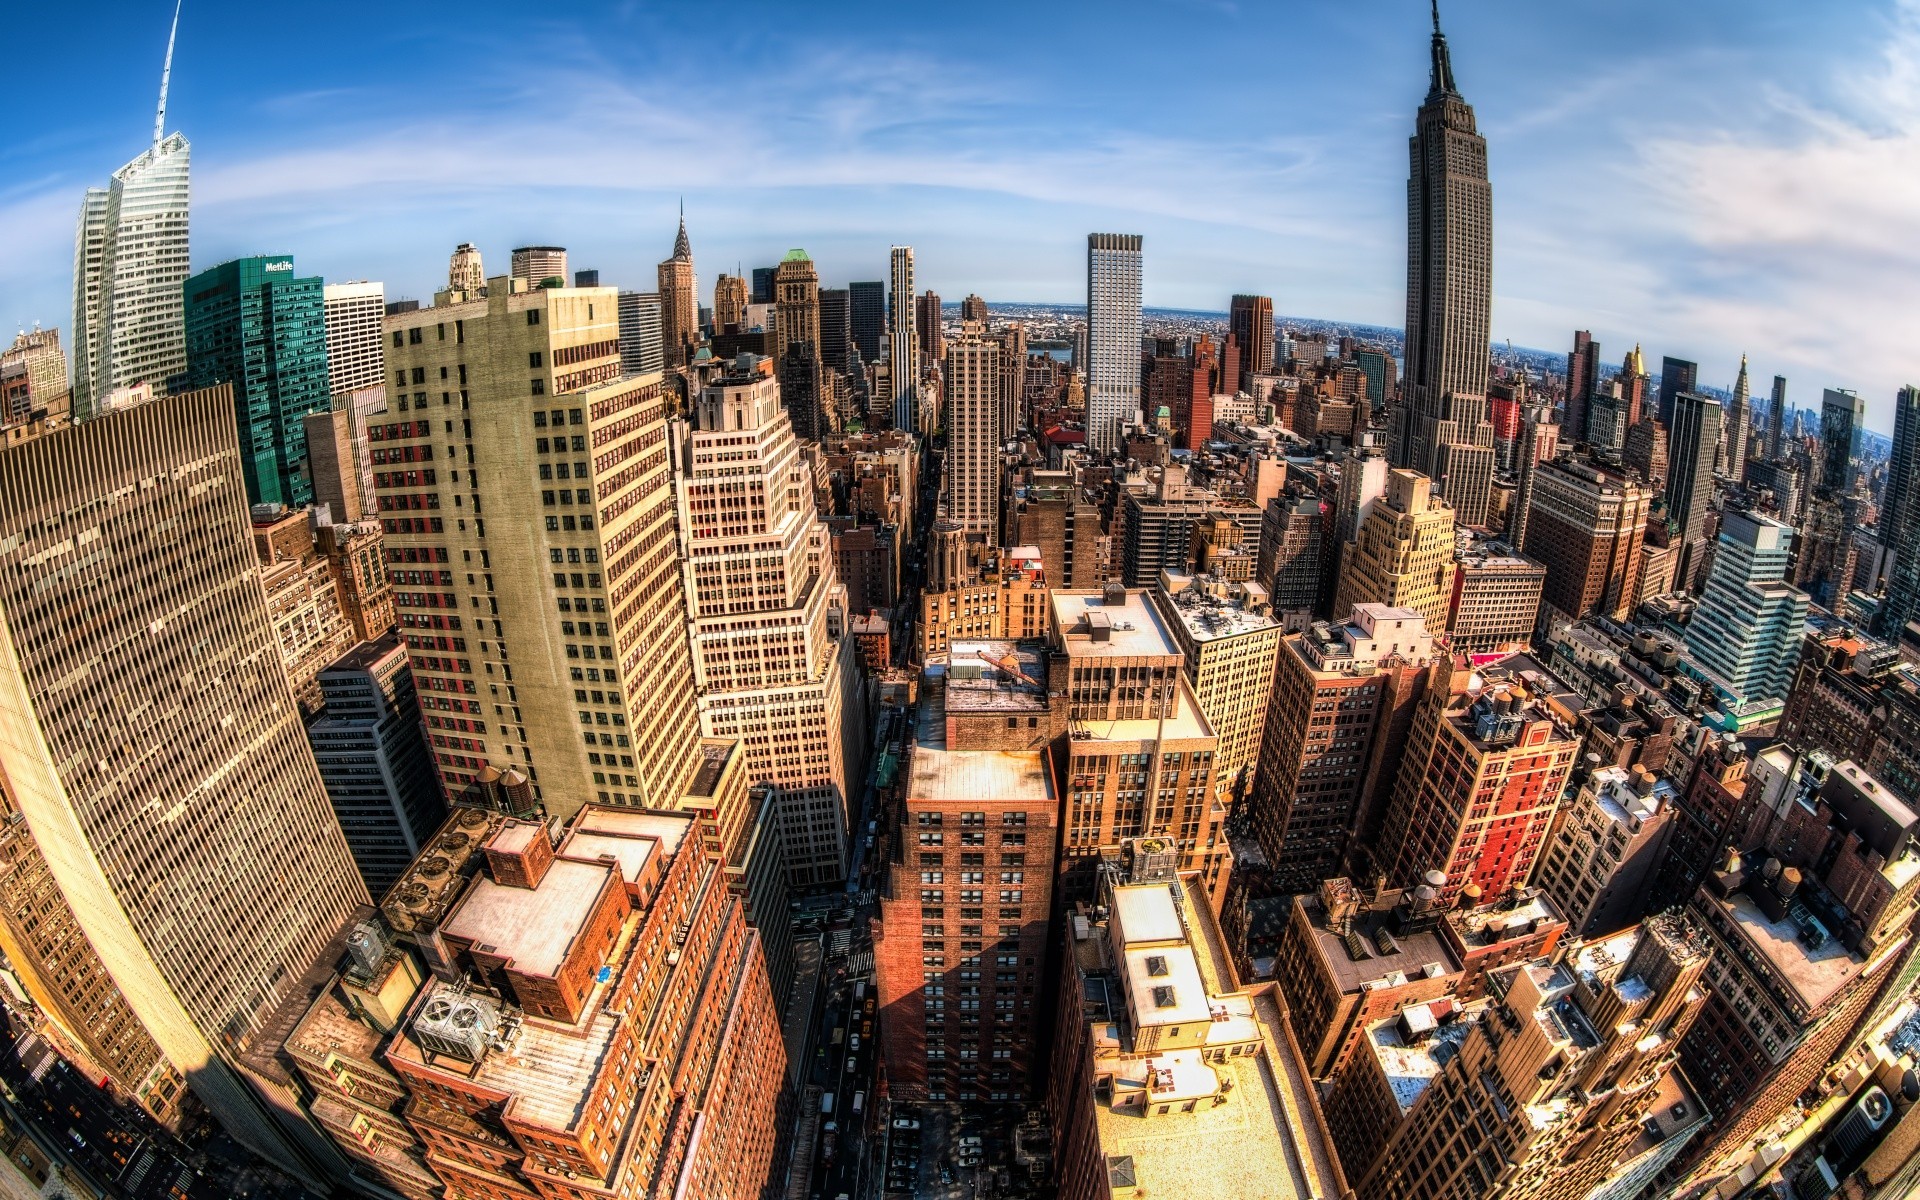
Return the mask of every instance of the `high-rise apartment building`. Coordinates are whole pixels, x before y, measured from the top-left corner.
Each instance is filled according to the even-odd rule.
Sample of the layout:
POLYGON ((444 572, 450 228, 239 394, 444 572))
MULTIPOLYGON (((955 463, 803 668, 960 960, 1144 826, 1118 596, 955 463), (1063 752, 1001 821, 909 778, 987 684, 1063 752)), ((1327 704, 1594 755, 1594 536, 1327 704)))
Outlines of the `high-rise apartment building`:
POLYGON ((1368 518, 1357 527, 1353 545, 1341 564, 1334 608, 1335 613, 1351 612, 1355 604, 1370 603, 1419 611, 1424 617, 1429 631, 1445 630, 1455 571, 1455 513, 1445 502, 1432 495, 1430 481, 1416 471, 1396 469, 1388 473, 1385 494, 1372 505, 1368 518))
POLYGON ((1278 889, 1301 892, 1342 871, 1352 838, 1378 818, 1369 812, 1380 788, 1391 788, 1435 646, 1421 613, 1367 603, 1355 606, 1344 623, 1319 623, 1285 637, 1280 647, 1257 770, 1249 799, 1251 828, 1278 889))
POLYGON ((114 392, 147 384, 155 394, 168 389, 187 368, 181 288, 189 273, 189 145, 183 133, 164 134, 166 102, 178 15, 176 11, 163 69, 153 140, 148 149, 114 173, 107 188, 89 188, 84 196, 76 231, 73 286, 73 419, 84 421, 107 406, 114 392))
POLYGON ((931 362, 944 362, 946 350, 941 298, 929 288, 917 297, 915 303, 915 318, 918 343, 924 356, 931 362))
POLYGON ((1497 896, 1528 879, 1582 742, 1549 705, 1550 682, 1524 654, 1474 668, 1466 656, 1438 656, 1414 721, 1379 845, 1379 863, 1392 880, 1410 887, 1438 871, 1446 878, 1434 885, 1447 902, 1471 885, 1479 896, 1497 896))
POLYGON ((480 299, 441 294, 433 306, 388 317, 388 369, 408 384, 393 395, 387 420, 369 430, 375 480, 400 617, 443 781, 451 798, 471 797, 565 817, 587 801, 669 808, 676 802, 697 754, 697 719, 665 435, 668 397, 659 375, 622 376, 616 289, 515 289, 498 277, 480 299))
POLYGON ((917 404, 920 364, 920 351, 914 317, 914 268, 913 249, 909 246, 893 246, 891 250, 888 338, 889 372, 892 390, 892 410, 895 428, 910 432, 920 431, 923 423, 917 404))
POLYGON ((1564 425, 1568 439, 1577 442, 1586 440, 1588 407, 1597 391, 1599 383, 1600 345, 1593 341, 1589 331, 1579 330, 1574 333, 1573 347, 1568 356, 1564 425))
POLYGON ((1674 580, 1677 588, 1689 588, 1698 571, 1704 547, 1706 517, 1713 486, 1715 456, 1720 442, 1724 412, 1718 400, 1688 390, 1672 397, 1668 442, 1668 472, 1666 495, 1668 518, 1674 527, 1673 542, 1682 549, 1674 580))
MULTIPOLYGON (((278 1008, 366 894, 331 811, 284 675, 259 584, 229 393, 223 387, 160 398, 0 449, 0 776, 50 874, 59 901, 168 1065, 235 1137, 307 1180, 323 1180, 328 1170, 274 1113, 294 1106, 284 1092, 263 1100, 247 1064, 278 1008)), ((43 962, 25 977, 66 993, 46 995, 54 1011, 76 1011, 69 977, 43 962)), ((166 1084, 157 1078, 117 1076, 132 1096, 166 1084)), ((102 1065, 116 1071, 139 1066, 109 1053, 102 1065)))
POLYGON ((446 816, 445 803, 422 732, 416 691, 405 648, 395 633, 360 643, 318 673, 324 708, 306 730, 325 789, 355 862, 370 894, 383 895, 397 882, 446 816))
POLYGON ((1316 494, 1297 485, 1268 500, 1262 516, 1262 528, 1254 571, 1254 581, 1267 589, 1270 609, 1275 619, 1290 630, 1302 629, 1314 619, 1322 605, 1330 578, 1337 573, 1337 560, 1332 553, 1329 506, 1316 494))
POLYGON ((1766 516, 1730 508, 1723 511, 1711 569, 1699 604, 1683 635, 1692 659, 1718 690, 1735 703, 1765 699, 1784 700, 1790 691, 1810 598, 1785 581, 1794 533, 1792 526, 1766 516))
POLYGON ((1612 1176, 1666 1092, 1662 1086, 1706 998, 1703 978, 1711 953, 1705 938, 1680 914, 1663 914, 1591 944, 1569 942, 1553 955, 1502 968, 1491 976, 1490 1000, 1465 1006, 1449 997, 1413 1003, 1372 1027, 1326 1098, 1327 1120, 1356 1197, 1365 1200, 1439 1200, 1443 1197, 1496 1196, 1525 1200, 1580 1200, 1612 1176))
POLYGON ((663 306, 660 294, 621 291, 618 300, 619 319, 618 336, 622 373, 628 375, 645 375, 661 371, 665 368, 665 337, 663 329, 663 306))
POLYGON ((881 362, 883 345, 887 330, 886 301, 886 284, 882 281, 854 281, 847 286, 851 344, 857 349, 862 363, 870 366, 881 362))
POLYGON ((1639 764, 1630 769, 1607 765, 1589 772, 1568 804, 1555 817, 1532 881, 1547 894, 1565 916, 1574 935, 1589 938, 1630 926, 1647 911, 1652 882, 1664 853, 1678 795, 1674 783, 1639 764))
POLYGON ((1235 294, 1230 302, 1229 330, 1236 343, 1239 357, 1239 379, 1246 380, 1257 374, 1264 375, 1273 372, 1274 316, 1272 299, 1266 296, 1235 294))
POLYGON ((963 298, 960 308, 960 320, 965 321, 977 321, 984 325, 989 321, 987 302, 977 294, 970 294, 963 298))
POLYGON ((1683 393, 1697 392, 1699 368, 1697 363, 1663 355, 1657 406, 1657 414, 1661 422, 1669 427, 1673 427, 1677 397, 1683 393))
POLYGON ((1542 601, 1572 621, 1595 614, 1623 620, 1634 608, 1643 564, 1641 552, 1653 491, 1633 477, 1570 457, 1540 464, 1533 472, 1522 552, 1546 568, 1542 601))
POLYGON ((1404 396, 1394 419, 1393 462, 1428 475, 1465 527, 1486 525, 1495 454, 1487 405, 1492 243, 1491 195, 1487 172, 1485 140, 1477 131, 1473 110, 1458 92, 1436 10, 1431 45, 1430 89, 1420 109, 1410 147, 1408 195, 1408 269, 1404 396))
POLYGON ((545 286, 549 280, 559 280, 562 287, 569 283, 566 248, 557 246, 530 246, 512 249, 509 275, 529 290, 545 286))
POLYGON ((712 322, 716 333, 726 332, 730 326, 742 331, 746 329, 746 313, 750 298, 750 292, 747 279, 723 273, 716 278, 713 296, 712 322))
POLYGON ((743 359, 699 394, 687 424, 670 429, 681 540, 680 559, 705 734, 743 743, 749 781, 775 787, 789 883, 796 887, 832 883, 844 877, 851 806, 863 775, 865 724, 856 655, 848 638, 829 635, 829 605, 834 602, 835 570, 826 528, 816 513, 810 470, 771 375, 769 359, 743 359))
POLYGON ((969 532, 996 543, 1000 535, 1001 445, 998 435, 1001 416, 1003 351, 998 342, 989 338, 979 322, 964 322, 957 338, 946 347, 945 369, 947 453, 944 475, 943 514, 969 532))
POLYGON ((475 244, 463 242, 457 245, 449 259, 448 290, 476 294, 486 285, 482 254, 475 244))
POLYGON ((1823 393, 1820 430, 1821 448, 1821 486, 1834 496, 1842 496, 1851 490, 1853 479, 1853 462, 1859 458, 1864 424, 1864 403, 1855 392, 1845 389, 1826 389, 1823 393))
POLYGON ((325 284, 323 290, 329 392, 333 395, 381 386, 386 380, 384 353, 384 285, 378 282, 358 281, 341 284, 325 284))
POLYGON ((887 855, 875 949, 880 1034, 892 1094, 898 1101, 1006 1102, 1028 1096, 1040 1076, 1038 1019, 1060 819, 1051 746, 1065 724, 1044 680, 1043 655, 1031 644, 980 641, 951 645, 943 673, 929 673, 922 681, 919 716, 903 763, 897 821, 888 832, 898 849, 887 855))
POLYGON ((1920 389, 1911 385, 1901 388, 1896 396, 1892 444, 1889 452, 1885 490, 1878 523, 1882 542, 1894 551, 1892 578, 1875 616, 1874 631, 1883 638, 1894 642, 1920 611, 1920 389))
POLYGON ((1140 414, 1140 367, 1142 251, 1142 236, 1095 233, 1088 237, 1087 348, 1085 360, 1087 448, 1100 456, 1123 449, 1124 429, 1136 422, 1140 414))
POLYGON ((670 369, 689 363, 700 338, 696 273, 682 208, 675 243, 670 257, 657 265, 657 289, 661 304, 661 326, 663 350, 666 367, 670 369))
POLYGON ((186 378, 196 389, 231 384, 248 493, 254 503, 296 507, 311 503, 313 492, 306 442, 305 417, 331 407, 323 283, 319 277, 296 277, 291 256, 238 259, 196 274, 185 283, 186 378))

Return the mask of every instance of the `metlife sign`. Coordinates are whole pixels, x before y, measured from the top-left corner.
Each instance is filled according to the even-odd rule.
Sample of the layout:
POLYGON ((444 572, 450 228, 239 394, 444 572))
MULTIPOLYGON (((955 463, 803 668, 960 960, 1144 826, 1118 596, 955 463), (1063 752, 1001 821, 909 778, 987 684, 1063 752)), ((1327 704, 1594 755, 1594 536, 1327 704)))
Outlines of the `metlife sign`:
POLYGON ((264 264, 262 268, 264 272, 284 272, 291 273, 293 269, 293 262, 289 259, 270 261, 264 264))

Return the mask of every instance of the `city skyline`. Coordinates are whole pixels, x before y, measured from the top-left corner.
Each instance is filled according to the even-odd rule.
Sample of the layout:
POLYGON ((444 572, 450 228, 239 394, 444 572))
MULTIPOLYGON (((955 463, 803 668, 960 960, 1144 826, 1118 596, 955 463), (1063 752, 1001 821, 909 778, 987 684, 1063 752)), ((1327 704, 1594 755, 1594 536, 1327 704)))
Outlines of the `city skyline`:
MULTIPOLYGON (((1200 11, 1169 18, 1218 31, 1219 79, 1154 86, 1169 68, 1139 61, 1121 29, 1087 32, 1121 69, 1108 78, 1042 82, 1020 64, 1035 48, 983 45, 944 27, 911 26, 884 44, 865 34, 858 6, 810 16, 780 64, 782 104, 695 118, 669 65, 620 49, 674 36, 677 17, 621 9, 567 25, 494 13, 457 35, 453 79, 406 64, 419 33, 396 25, 370 45, 333 46, 324 31, 277 51, 295 64, 325 60, 323 86, 270 85, 228 94, 212 65, 284 34, 265 13, 229 21, 207 6, 183 15, 170 119, 197 141, 195 270, 268 248, 290 248, 327 279, 387 278, 394 296, 427 299, 440 271, 418 244, 450 227, 487 248, 555 241, 607 278, 640 289, 671 245, 674 204, 684 191, 703 262, 774 261, 786 245, 808 245, 827 283, 884 276, 886 242, 917 245, 922 285, 1009 301, 1072 298, 1079 236, 1092 227, 1137 230, 1146 235, 1145 301, 1152 306, 1220 309, 1235 290, 1275 295, 1277 312, 1395 325, 1404 275, 1398 260, 1399 121, 1416 95, 1423 5, 1398 13, 1200 11), (1243 98, 1260 56, 1302 38, 1376 49, 1323 78, 1317 65, 1267 79, 1278 111, 1315 113, 1253 134, 1193 132, 1243 98), (550 66, 509 90, 480 84, 506 56, 550 66), (504 178, 548 178, 524 200, 507 195, 504 178), (427 118, 410 97, 429 88, 446 97, 427 118), (678 152, 723 143, 743 147, 739 155, 678 152)), ((1490 138, 1502 236, 1494 268, 1493 338, 1552 348, 1577 326, 1609 345, 1637 341, 1702 362, 1704 381, 1727 387, 1740 354, 1804 387, 1851 386, 1868 399, 1868 425, 1885 432, 1904 373, 1894 321, 1916 287, 1885 247, 1908 243, 1914 220, 1899 205, 1920 110, 1910 71, 1920 59, 1920 5, 1860 5, 1853 18, 1721 4, 1508 16, 1501 6, 1454 4, 1444 14, 1490 138)), ((0 256, 5 321, 63 325, 73 189, 138 149, 170 11, 128 6, 93 39, 111 82, 60 112, 27 106, 23 126, 44 131, 7 152, 20 182, 0 197, 0 221, 21 233, 0 256)), ((31 13, 21 34, 54 44, 79 35, 55 12, 31 13)), ((761 51, 742 44, 722 46, 745 64, 761 51)))

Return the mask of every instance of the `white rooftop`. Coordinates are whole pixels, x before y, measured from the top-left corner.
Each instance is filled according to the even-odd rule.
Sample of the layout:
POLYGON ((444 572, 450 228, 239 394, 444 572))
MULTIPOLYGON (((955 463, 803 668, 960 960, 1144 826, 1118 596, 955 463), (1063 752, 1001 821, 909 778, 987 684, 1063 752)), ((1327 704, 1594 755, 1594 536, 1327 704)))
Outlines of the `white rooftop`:
POLYGON ((1168 886, 1165 882, 1120 885, 1112 890, 1113 918, 1126 946, 1165 942, 1184 942, 1185 932, 1168 886))
POLYGON ((1183 652, 1143 591, 1127 590, 1121 603, 1108 605, 1100 592, 1053 591, 1050 595, 1055 623, 1069 658, 1179 656, 1183 652), (1096 623, 1110 630, 1105 640, 1096 640, 1091 630, 1096 623))
POLYGON ((508 960, 514 970, 534 976, 553 977, 566 957, 566 951, 585 924, 613 871, 608 865, 557 859, 535 889, 499 885, 487 874, 480 875, 441 928, 448 935, 468 942, 482 953, 508 960))

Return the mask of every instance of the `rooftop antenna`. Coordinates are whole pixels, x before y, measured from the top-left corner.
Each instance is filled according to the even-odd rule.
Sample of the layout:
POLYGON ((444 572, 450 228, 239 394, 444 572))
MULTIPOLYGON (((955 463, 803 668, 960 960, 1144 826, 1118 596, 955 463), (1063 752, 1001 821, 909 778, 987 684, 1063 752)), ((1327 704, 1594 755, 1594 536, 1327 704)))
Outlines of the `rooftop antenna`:
POLYGON ((183 0, 176 0, 176 9, 170 30, 168 45, 164 62, 159 97, 154 134, 154 145, 158 147, 164 136, 164 125, 171 65, 180 11, 183 0))

